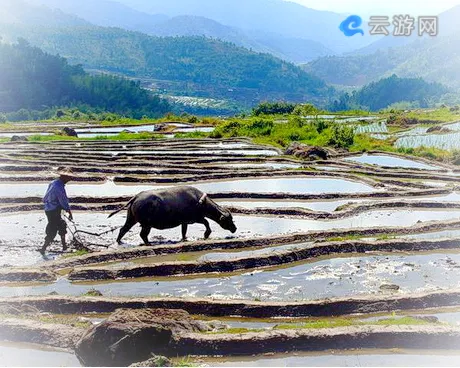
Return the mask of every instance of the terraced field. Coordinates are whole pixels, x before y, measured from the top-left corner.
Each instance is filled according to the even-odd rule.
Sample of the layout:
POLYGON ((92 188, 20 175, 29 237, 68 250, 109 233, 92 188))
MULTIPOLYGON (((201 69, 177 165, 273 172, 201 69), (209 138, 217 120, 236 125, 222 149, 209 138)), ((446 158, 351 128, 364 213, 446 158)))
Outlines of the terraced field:
POLYGON ((0 336, 15 343, 0 343, 0 354, 17 355, 16 365, 33 357, 44 364, 73 365, 80 363, 73 354, 75 343, 88 326, 99 323, 117 309, 161 308, 184 309, 195 319, 214 326, 213 332, 180 335, 175 353, 203 364, 275 365, 333 365, 340 359, 352 364, 381 365, 390 361, 402 366, 410 361, 416 365, 451 364, 452 360, 439 360, 439 356, 457 356, 460 337, 460 193, 456 192, 460 174, 453 166, 379 153, 363 155, 346 154, 327 161, 298 161, 274 148, 256 145, 245 139, 170 139, 159 140, 99 141, 12 142, 0 144, 0 290, 0 308, 5 317, 0 322, 0 336), (212 222, 213 232, 208 240, 203 240, 204 225, 189 225, 189 242, 182 242, 179 228, 161 231, 152 229, 149 247, 142 246, 137 225, 126 236, 121 246, 114 241, 125 220, 125 212, 109 219, 108 215, 142 190, 182 185, 196 186, 232 212, 238 230, 234 235, 212 222), (68 226, 80 240, 88 250, 62 255, 59 243, 54 243, 44 259, 35 249, 42 245, 45 223, 41 199, 56 166, 71 166, 81 177, 67 185, 76 223, 68 226), (70 329, 65 339, 52 335, 58 327, 70 329), (63 350, 42 351, 38 346, 22 344, 39 343, 63 350), (410 359, 424 353, 424 360, 410 359), (70 327, 68 321, 79 321, 70 327))

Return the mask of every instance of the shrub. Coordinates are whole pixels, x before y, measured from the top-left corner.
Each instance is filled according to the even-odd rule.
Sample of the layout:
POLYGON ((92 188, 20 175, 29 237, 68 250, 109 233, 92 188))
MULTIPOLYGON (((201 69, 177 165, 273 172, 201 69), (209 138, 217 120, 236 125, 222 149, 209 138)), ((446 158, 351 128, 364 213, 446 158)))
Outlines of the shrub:
POLYGON ((197 124, 199 121, 197 117, 195 116, 191 116, 187 119, 188 123, 193 124, 197 124))
POLYGON ((352 127, 343 126, 338 124, 332 125, 332 133, 328 143, 333 146, 339 148, 349 148, 354 142, 354 131, 352 127))

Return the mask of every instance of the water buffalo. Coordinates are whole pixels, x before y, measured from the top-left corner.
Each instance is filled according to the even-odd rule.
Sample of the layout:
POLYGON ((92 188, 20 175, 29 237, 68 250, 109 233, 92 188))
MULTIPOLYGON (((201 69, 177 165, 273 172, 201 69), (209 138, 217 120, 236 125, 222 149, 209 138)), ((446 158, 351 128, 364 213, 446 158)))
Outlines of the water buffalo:
POLYGON ((149 246, 148 237, 149 233, 152 227, 161 230, 182 226, 182 240, 186 240, 187 225, 195 223, 205 224, 206 230, 203 237, 207 239, 212 231, 206 218, 211 219, 219 224, 223 229, 231 231, 233 233, 237 231, 230 212, 222 208, 211 199, 204 193, 193 187, 186 186, 169 189, 144 191, 138 194, 129 201, 126 205, 109 215, 109 218, 126 208, 128 209, 126 222, 119 232, 117 242, 120 243, 123 237, 135 224, 139 222, 142 228, 140 235, 145 244, 149 246))

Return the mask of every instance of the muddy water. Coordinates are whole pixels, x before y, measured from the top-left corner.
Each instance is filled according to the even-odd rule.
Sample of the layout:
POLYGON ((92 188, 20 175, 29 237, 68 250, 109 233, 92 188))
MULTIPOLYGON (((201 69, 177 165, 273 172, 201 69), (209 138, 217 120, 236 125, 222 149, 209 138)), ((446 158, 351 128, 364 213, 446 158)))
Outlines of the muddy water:
POLYGON ((412 255, 388 255, 360 257, 350 257, 327 259, 315 262, 307 262, 294 266, 253 271, 232 275, 210 274, 194 278, 173 277, 152 279, 141 279, 134 282, 124 281, 101 283, 72 284, 63 278, 54 284, 38 286, 10 287, 0 287, 0 296, 5 297, 19 295, 40 295, 55 291, 61 294, 79 295, 94 287, 99 290, 106 296, 152 296, 156 295, 182 297, 208 297, 222 299, 238 299, 272 301, 295 301, 385 293, 379 288, 385 284, 395 284, 401 288, 396 293, 406 293, 425 292, 443 289, 446 290, 460 287, 460 252, 427 253, 412 255))
POLYGON ((361 163, 381 166, 394 167, 408 168, 428 170, 436 170, 443 169, 438 167, 430 165, 420 162, 408 159, 393 156, 381 155, 372 155, 365 154, 358 156, 345 158, 344 160, 361 163))
MULTIPOLYGON (((200 262, 215 261, 235 259, 243 257, 250 257, 272 255, 290 251, 299 250, 303 248, 311 246, 314 243, 299 243, 280 246, 257 248, 248 248, 243 251, 222 251, 200 252, 191 252, 165 255, 161 255, 137 259, 127 262, 127 261, 112 263, 107 266, 112 269, 118 269, 126 267, 173 261, 196 261, 200 262)), ((85 267, 94 267, 94 265, 89 265, 85 267)))
POLYGON ((0 356, 1 366, 8 367, 81 367, 80 363, 74 354, 65 350, 49 348, 33 344, 0 342, 0 356))
MULTIPOLYGON (((338 220, 314 220, 272 217, 250 216, 234 216, 234 220, 238 230, 234 235, 211 222, 213 232, 210 239, 218 239, 235 237, 240 238, 249 238, 319 230, 376 227, 382 226, 389 227, 401 227, 414 225, 419 221, 441 221, 455 219, 460 219, 460 210, 377 210, 363 213, 355 216, 338 220)), ((19 265, 28 265, 43 261, 42 257, 33 250, 42 244, 46 223, 44 214, 32 212, 21 214, 8 214, 0 216, 0 264, 19 265)), ((101 233, 115 227, 123 225, 125 220, 125 214, 108 219, 106 213, 98 213, 76 212, 74 218, 79 229, 95 233, 101 233)), ((152 229, 149 239, 153 243, 162 243, 166 241, 177 241, 181 240, 180 227, 177 228, 160 231, 152 229)), ((137 225, 122 239, 128 244, 125 246, 135 246, 141 243, 139 235, 141 228, 137 225)), ((199 224, 190 225, 187 235, 190 240, 203 239, 204 226, 199 224)), ((117 231, 97 238, 91 237, 86 240, 101 244, 110 244, 115 246, 117 231)), ((51 249, 61 249, 57 243, 51 249)))
POLYGON ((341 351, 330 351, 316 354, 296 353, 268 356, 236 357, 235 358, 209 359, 204 361, 211 366, 255 367, 329 367, 333 366, 342 367, 358 367, 362 366, 383 367, 437 367, 441 366, 452 367, 456 367, 460 365, 460 351, 424 351, 406 350, 398 349, 397 351, 391 350, 363 350, 341 351))
MULTIPOLYGON (((271 178, 265 179, 233 180, 214 182, 200 183, 191 183, 190 185, 209 193, 216 192, 254 192, 265 193, 270 192, 303 193, 319 194, 324 193, 366 193, 380 191, 367 184, 341 179, 317 178, 271 178)), ((70 183, 66 185, 68 196, 111 196, 134 195, 142 191, 152 189, 158 189, 177 185, 164 184, 138 185, 115 184, 114 182, 108 181, 102 184, 78 184, 70 183)), ((40 196, 44 194, 49 183, 0 183, 0 196, 16 197, 25 196, 40 196)))

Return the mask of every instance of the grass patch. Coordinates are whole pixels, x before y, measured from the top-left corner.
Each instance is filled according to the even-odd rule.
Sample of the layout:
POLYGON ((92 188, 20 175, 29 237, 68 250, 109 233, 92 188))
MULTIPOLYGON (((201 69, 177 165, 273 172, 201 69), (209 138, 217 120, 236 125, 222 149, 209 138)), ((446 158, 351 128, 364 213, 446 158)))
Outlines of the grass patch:
POLYGON ((333 242, 336 241, 342 241, 357 240, 361 239, 366 236, 362 235, 345 235, 347 236, 337 237, 328 238, 325 240, 333 242))
POLYGON ((69 258, 81 256, 91 253, 89 251, 82 249, 80 250, 78 250, 72 253, 63 255, 62 258, 69 258))
POLYGON ((194 132, 184 133, 178 132, 180 133, 175 133, 173 132, 175 136, 175 138, 180 138, 184 139, 191 138, 191 139, 196 138, 208 138, 210 134, 211 133, 196 131, 194 132))
POLYGON ((92 297, 103 296, 103 294, 98 290, 93 288, 89 290, 85 293, 81 295, 83 296, 88 296, 92 297))
POLYGON ((183 357, 179 359, 174 361, 174 366, 177 367, 198 367, 199 365, 193 361, 190 357, 191 356, 186 356, 188 357, 183 357))

